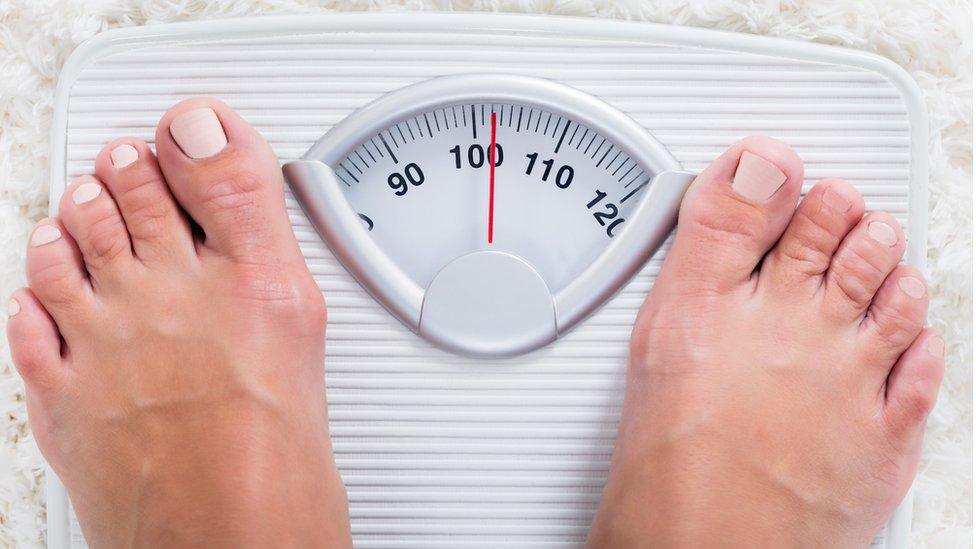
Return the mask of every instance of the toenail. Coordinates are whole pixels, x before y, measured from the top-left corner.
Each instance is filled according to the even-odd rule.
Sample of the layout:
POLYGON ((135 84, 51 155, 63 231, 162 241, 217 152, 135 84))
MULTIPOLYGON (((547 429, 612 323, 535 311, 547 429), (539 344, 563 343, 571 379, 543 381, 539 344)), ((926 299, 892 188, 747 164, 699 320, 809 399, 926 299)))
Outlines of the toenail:
POLYGON ((37 247, 45 245, 58 240, 61 236, 61 231, 54 225, 46 224, 48 225, 42 225, 36 228, 31 238, 31 245, 37 247))
POLYGON ((874 221, 868 224, 868 233, 871 238, 881 244, 890 247, 894 246, 897 242, 898 239, 895 230, 887 223, 879 221, 874 221))
POLYGON ((138 158, 138 151, 132 146, 128 144, 123 144, 112 149, 110 155, 113 167, 120 169, 128 166, 135 162, 138 158))
POLYGON ((738 194, 748 199, 759 202, 769 199, 785 183, 787 176, 773 164, 766 160, 745 150, 741 155, 738 166, 733 178, 732 187, 738 194))
POLYGON ((20 303, 14 298, 10 298, 8 302, 7 311, 8 317, 12 317, 16 315, 20 312, 21 308, 20 303))
POLYGON ((100 184, 93 182, 87 182, 76 187, 72 193, 72 201, 76 204, 80 204, 88 202, 94 199, 100 195, 102 188, 100 184))
POLYGON ((945 341, 940 335, 933 335, 926 344, 927 351, 933 356, 939 358, 943 358, 945 350, 945 341))
POLYGON ((898 284, 902 291, 911 297, 917 299, 923 298, 926 294, 925 284, 916 278, 912 277, 903 277, 898 280, 898 284))
POLYGON ((852 202, 846 198, 840 193, 829 187, 824 192, 822 199, 823 203, 832 209, 838 212, 845 213, 852 207, 852 202))
POLYGON ((185 112, 176 117, 170 124, 170 134, 185 154, 194 159, 203 159, 219 153, 227 144, 226 135, 214 111, 206 106, 185 112))

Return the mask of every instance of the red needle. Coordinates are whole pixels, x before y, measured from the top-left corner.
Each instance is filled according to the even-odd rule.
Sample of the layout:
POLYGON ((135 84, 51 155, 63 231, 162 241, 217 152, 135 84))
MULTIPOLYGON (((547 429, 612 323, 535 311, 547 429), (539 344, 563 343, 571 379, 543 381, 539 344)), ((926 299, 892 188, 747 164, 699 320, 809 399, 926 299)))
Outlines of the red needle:
POLYGON ((489 185, 488 227, 487 238, 490 245, 493 241, 494 209, 495 179, 495 160, 496 138, 496 114, 493 110, 491 113, 491 130, 490 135, 491 141, 488 155, 490 176, 489 185))

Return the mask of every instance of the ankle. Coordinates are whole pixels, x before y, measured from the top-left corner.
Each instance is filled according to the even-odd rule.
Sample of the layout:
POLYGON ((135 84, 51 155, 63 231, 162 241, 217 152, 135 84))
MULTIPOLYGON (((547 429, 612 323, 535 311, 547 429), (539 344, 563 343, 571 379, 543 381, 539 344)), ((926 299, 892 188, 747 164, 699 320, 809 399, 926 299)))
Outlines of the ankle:
POLYGON ((267 440, 261 445, 246 436, 231 442, 211 446, 207 452, 190 452, 191 456, 177 458, 177 453, 145 481, 138 498, 134 536, 135 545, 174 546, 310 546, 317 537, 334 530, 333 534, 321 539, 347 539, 346 493, 334 465, 327 439, 309 440, 267 440), (322 517, 335 517, 334 524, 322 524, 322 517))

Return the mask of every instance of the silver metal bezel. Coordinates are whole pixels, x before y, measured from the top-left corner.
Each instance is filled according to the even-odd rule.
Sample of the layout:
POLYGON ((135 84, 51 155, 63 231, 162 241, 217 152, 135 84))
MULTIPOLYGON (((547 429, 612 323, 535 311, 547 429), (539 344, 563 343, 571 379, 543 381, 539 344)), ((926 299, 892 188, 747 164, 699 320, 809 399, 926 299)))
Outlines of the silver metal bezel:
MULTIPOLYGON (((633 276, 663 242, 674 225, 681 197, 695 175, 682 171, 679 163, 658 140, 631 118, 592 95, 549 80, 505 74, 474 74, 437 77, 390 92, 348 116, 318 140, 300 160, 284 165, 285 176, 308 217, 339 260, 372 295, 410 329, 420 334, 424 290, 393 263, 372 239, 346 200, 332 169, 369 138, 396 123, 434 109, 469 103, 507 103, 544 109, 580 123, 603 136, 631 157, 653 179, 624 228, 611 242, 605 251, 576 279, 553 296, 557 335, 562 335, 601 306, 633 276)), ((494 353, 452 347, 453 351, 476 355, 507 356, 526 352, 543 345, 544 341, 527 348, 498 342, 494 353)))

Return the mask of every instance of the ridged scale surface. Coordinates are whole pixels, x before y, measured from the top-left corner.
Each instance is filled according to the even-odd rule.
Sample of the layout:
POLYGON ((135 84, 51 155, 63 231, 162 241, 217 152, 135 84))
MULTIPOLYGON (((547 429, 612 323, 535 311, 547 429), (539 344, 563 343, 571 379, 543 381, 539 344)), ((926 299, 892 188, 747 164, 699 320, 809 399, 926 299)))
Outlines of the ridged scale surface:
MULTIPOLYGON (((844 176, 865 194, 869 207, 887 209, 904 224, 907 218, 910 140, 906 108, 897 90, 881 76, 862 69, 726 51, 670 46, 649 40, 585 39, 563 34, 454 33, 447 29, 442 32, 375 32, 329 33, 151 45, 104 56, 85 68, 70 91, 66 178, 90 172, 96 152, 110 139, 126 133, 152 142, 156 120, 176 101, 201 93, 221 97, 258 128, 285 162, 300 156, 319 136, 352 111, 384 93, 428 77, 465 72, 505 72, 551 78, 593 94, 620 108, 654 133, 688 169, 699 170, 737 138, 750 134, 768 134, 792 144, 806 161, 806 187, 823 177, 844 176)), ((332 436, 337 460, 348 489, 354 537, 357 547, 560 547, 581 545, 597 504, 611 453, 622 396, 628 339, 635 313, 651 286, 667 246, 600 312, 554 345, 530 355, 503 361, 466 360, 431 348, 381 309, 336 262, 289 194, 288 211, 310 268, 328 301, 329 321, 326 365, 332 436)), ((84 544, 75 526, 73 543, 84 544)))

